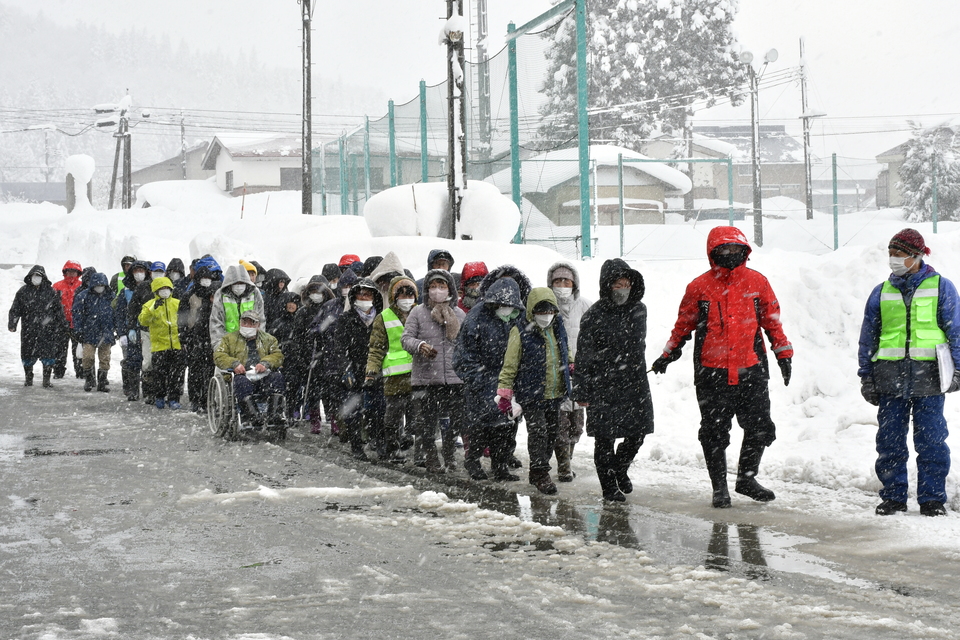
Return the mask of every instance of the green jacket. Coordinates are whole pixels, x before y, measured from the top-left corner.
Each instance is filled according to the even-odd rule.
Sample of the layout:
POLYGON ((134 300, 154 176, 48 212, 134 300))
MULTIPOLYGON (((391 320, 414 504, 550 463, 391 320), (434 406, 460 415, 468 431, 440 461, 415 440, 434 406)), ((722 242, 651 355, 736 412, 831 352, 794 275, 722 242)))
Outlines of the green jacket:
POLYGON ((171 350, 181 350, 177 318, 180 301, 172 296, 166 299, 160 298, 157 293, 160 288, 166 287, 173 288, 172 281, 165 277, 160 277, 151 281, 151 289, 155 297, 143 304, 138 319, 140 324, 146 327, 150 331, 151 352, 155 352, 171 350), (162 302, 159 306, 155 305, 158 301, 162 302))
MULTIPOLYGON (((237 331, 224 335, 216 347, 213 354, 214 362, 218 369, 232 370, 240 363, 247 367, 248 355, 247 340, 237 331)), ((258 331, 256 339, 258 353, 261 361, 268 369, 276 370, 283 364, 284 356, 280 350, 278 340, 271 335, 263 331, 258 331)))
MULTIPOLYGON (((567 394, 567 360, 561 352, 562 345, 566 344, 565 335, 563 341, 557 337, 557 328, 562 320, 558 309, 553 322, 544 330, 535 324, 533 310, 541 302, 549 302, 557 307, 556 297, 549 288, 542 287, 532 289, 528 297, 526 308, 526 318, 527 322, 524 332, 538 335, 543 344, 544 362, 528 362, 527 365, 537 372, 543 382, 543 399, 564 398, 567 394)), ((514 325, 510 332, 503 363, 498 380, 498 388, 514 390, 524 357, 523 347, 524 339, 520 329, 514 325)))

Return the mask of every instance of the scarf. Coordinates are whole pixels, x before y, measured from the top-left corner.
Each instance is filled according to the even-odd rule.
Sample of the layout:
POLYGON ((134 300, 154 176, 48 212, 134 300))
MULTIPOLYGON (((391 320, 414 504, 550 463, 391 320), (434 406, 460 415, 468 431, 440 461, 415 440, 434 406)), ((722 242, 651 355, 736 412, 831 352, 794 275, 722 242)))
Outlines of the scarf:
POLYGON ((448 301, 440 303, 434 303, 428 300, 427 304, 431 307, 431 317, 436 323, 445 327, 445 333, 446 339, 452 342, 456 340, 460 327, 460 322, 448 301))

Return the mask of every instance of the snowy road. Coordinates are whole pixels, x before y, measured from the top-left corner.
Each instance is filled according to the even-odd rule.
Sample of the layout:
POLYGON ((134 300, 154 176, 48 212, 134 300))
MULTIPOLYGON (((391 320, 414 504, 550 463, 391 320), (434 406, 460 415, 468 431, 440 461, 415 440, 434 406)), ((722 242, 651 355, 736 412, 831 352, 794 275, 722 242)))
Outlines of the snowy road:
MULTIPOLYGON (((704 484, 691 487, 689 470, 646 460, 632 472, 637 489, 625 506, 603 507, 585 466, 574 484, 561 486, 560 500, 532 495, 529 485, 472 484, 457 477, 441 484, 391 468, 353 464, 336 445, 294 429, 283 448, 264 443, 228 443, 213 439, 200 419, 186 412, 163 412, 107 394, 83 394, 77 381, 61 381, 56 390, 24 389, 8 378, 0 382, 0 576, 0 638, 443 638, 960 638, 960 607, 955 600, 958 551, 917 541, 890 543, 888 525, 817 513, 817 502, 835 505, 847 499, 825 489, 804 487, 801 499, 762 505, 735 500, 735 509, 719 512, 709 508, 704 484)), ((873 500, 861 493, 849 500, 873 500)))

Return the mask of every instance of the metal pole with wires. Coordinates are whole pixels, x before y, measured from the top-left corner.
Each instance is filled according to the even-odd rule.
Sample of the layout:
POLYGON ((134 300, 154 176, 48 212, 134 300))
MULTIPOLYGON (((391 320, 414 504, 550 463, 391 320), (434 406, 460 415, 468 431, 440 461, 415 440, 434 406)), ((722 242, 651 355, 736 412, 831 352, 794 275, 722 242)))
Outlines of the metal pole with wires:
POLYGON ((312 172, 312 123, 311 68, 311 23, 315 0, 297 0, 301 6, 302 22, 302 69, 303 85, 302 108, 302 180, 301 184, 302 198, 302 215, 313 215, 312 172))

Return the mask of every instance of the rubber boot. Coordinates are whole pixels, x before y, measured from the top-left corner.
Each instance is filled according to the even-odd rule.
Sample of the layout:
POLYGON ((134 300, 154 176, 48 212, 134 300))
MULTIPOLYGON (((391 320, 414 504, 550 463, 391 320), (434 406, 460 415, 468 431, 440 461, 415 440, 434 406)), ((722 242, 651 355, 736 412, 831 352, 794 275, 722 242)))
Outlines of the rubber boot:
POLYGON ((25 375, 24 386, 33 386, 33 382, 34 376, 33 368, 31 365, 30 367, 24 366, 24 371, 25 375))
POLYGON ((449 429, 445 430, 441 429, 442 442, 441 447, 442 447, 441 451, 443 458, 444 465, 447 470, 455 470, 457 466, 455 460, 456 440, 456 436, 451 433, 449 429))
POLYGON ((263 426, 264 422, 263 417, 252 396, 247 396, 240 404, 241 417, 247 420, 251 426, 258 427, 263 426))
POLYGON ((529 483, 534 486, 542 493, 546 495, 554 495, 558 492, 557 487, 552 481, 549 474, 549 470, 535 470, 531 469, 529 473, 529 483))
POLYGON ((97 371, 97 388, 96 386, 98 392, 109 392, 108 372, 104 370, 97 371))
POLYGON ((725 450, 718 447, 709 446, 704 444, 703 446, 704 459, 713 490, 712 505, 715 508, 730 508, 731 502, 727 484, 727 467, 725 450))
POLYGON ((42 370, 42 374, 43 378, 42 387, 49 388, 53 386, 51 382, 51 377, 53 373, 53 366, 44 365, 42 370))
POLYGON ((616 473, 615 469, 598 468, 598 477, 601 486, 603 499, 606 501, 617 502, 623 502, 627 499, 618 486, 616 473))
POLYGON ((575 477, 571 467, 571 462, 572 446, 567 444, 557 444, 554 449, 557 463, 557 480, 560 482, 571 482, 575 477))
POLYGON ((90 392, 96 387, 96 382, 93 369, 84 369, 84 386, 83 388, 85 392, 90 392))
POLYGON ((764 447, 743 445, 741 451, 738 466, 738 472, 735 491, 752 499, 761 502, 768 502, 775 499, 774 492, 760 485, 755 478, 757 474, 764 447))
POLYGON ((281 426, 285 424, 284 407, 284 396, 281 394, 272 394, 268 401, 268 423, 273 426, 281 426))

